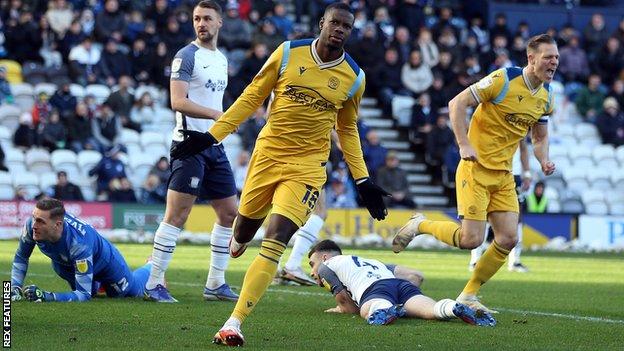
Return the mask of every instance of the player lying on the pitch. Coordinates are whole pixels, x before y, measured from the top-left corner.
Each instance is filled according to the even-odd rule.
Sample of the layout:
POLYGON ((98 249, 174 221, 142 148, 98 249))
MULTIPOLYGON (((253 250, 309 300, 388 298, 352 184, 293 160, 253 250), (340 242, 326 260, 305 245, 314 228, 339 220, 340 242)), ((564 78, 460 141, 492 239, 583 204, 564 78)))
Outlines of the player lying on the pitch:
POLYGON ((312 274, 319 285, 324 287, 331 291, 335 297, 338 306, 325 312, 350 313, 358 313, 372 325, 383 325, 388 324, 400 317, 414 317, 418 318, 443 320, 458 318, 471 325, 484 326, 496 326, 496 321, 489 313, 482 311, 476 311, 451 299, 436 301, 422 294, 418 286, 409 281, 400 278, 399 270, 405 271, 404 267, 383 264, 379 261, 372 259, 364 259, 357 256, 343 255, 339 246, 331 240, 323 240, 314 246, 309 252, 309 263, 312 268, 312 274))
POLYGON ((102 286, 109 297, 139 297, 143 295, 144 287, 150 272, 151 262, 132 272, 119 251, 90 225, 73 216, 66 213, 62 202, 56 199, 47 198, 37 201, 31 217, 26 221, 13 262, 11 277, 12 284, 11 297, 13 301, 24 299, 37 302, 60 301, 88 301, 102 286), (47 292, 34 285, 27 286, 22 292, 23 283, 28 267, 29 259, 35 246, 38 246, 41 252, 52 260, 52 266, 57 275, 67 281, 73 291, 69 292, 47 292))

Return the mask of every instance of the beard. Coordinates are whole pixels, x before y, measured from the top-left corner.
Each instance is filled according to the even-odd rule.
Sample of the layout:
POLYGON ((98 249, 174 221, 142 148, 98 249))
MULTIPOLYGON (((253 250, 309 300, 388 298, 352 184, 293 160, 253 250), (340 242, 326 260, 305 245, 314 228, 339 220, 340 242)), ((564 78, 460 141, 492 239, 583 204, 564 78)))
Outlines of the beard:
POLYGON ((215 36, 215 35, 208 32, 206 32, 206 34, 202 36, 197 35, 198 40, 203 43, 210 43, 213 39, 215 36))

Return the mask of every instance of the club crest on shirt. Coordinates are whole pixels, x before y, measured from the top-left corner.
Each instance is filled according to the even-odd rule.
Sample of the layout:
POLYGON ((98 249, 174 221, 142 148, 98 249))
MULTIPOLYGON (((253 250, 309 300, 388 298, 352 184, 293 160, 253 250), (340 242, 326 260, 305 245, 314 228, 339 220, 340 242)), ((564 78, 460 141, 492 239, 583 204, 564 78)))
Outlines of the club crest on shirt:
POLYGON ((83 260, 77 260, 76 263, 76 267, 79 273, 86 273, 88 270, 88 263, 86 259, 81 259, 83 260))
POLYGON ((493 84, 493 80, 491 77, 487 76, 485 77, 476 83, 476 87, 481 90, 486 88, 492 85, 493 84))
POLYGON ((337 77, 332 76, 331 78, 330 76, 328 83, 328 87, 334 90, 336 90, 338 87, 340 83, 340 82, 337 77))
POLYGON ((181 66, 182 60, 182 58, 176 58, 172 61, 171 70, 174 73, 178 72, 181 66))

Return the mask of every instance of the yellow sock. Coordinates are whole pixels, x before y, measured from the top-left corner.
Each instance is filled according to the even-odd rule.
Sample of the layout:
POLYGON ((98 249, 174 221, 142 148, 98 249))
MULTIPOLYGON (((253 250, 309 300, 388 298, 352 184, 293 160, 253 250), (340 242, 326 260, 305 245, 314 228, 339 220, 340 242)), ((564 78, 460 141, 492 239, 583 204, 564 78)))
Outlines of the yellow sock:
POLYGON ((270 284, 276 273, 279 260, 287 245, 279 241, 270 239, 264 239, 259 253, 248 268, 244 278, 240 295, 233 312, 231 316, 237 319, 242 323, 251 312, 265 292, 270 284))
POLYGON ((423 233, 431 234, 437 239, 449 245, 454 246, 460 248, 461 226, 455 222, 449 221, 439 221, 425 220, 419 224, 419 231, 423 233))
POLYGON ((480 287, 490 279, 499 269, 504 263, 510 251, 503 248, 494 241, 486 250, 477 263, 470 279, 466 285, 462 293, 470 295, 476 295, 480 289, 480 287))

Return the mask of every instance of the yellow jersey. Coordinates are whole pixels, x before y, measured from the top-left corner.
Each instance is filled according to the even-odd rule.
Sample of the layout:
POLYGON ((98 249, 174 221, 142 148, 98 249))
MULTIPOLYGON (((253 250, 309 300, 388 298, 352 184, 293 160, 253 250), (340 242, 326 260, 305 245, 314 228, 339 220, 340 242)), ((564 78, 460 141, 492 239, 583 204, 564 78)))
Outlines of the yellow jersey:
POLYGON ((523 69, 519 67, 498 69, 469 87, 470 91, 475 99, 479 103, 472 117, 468 132, 468 138, 477 153, 478 163, 487 169, 496 170, 511 170, 513 156, 521 139, 527 135, 530 128, 536 123, 546 124, 553 107, 553 92, 547 83, 541 84, 537 87, 532 87, 523 69))
POLYGON ((235 130, 238 125, 248 118, 272 92, 273 99, 269 107, 267 123, 258 137, 254 151, 261 152, 270 158, 284 163, 320 165, 327 161, 330 149, 330 132, 335 126, 342 148, 343 153, 354 179, 368 177, 368 173, 364 162, 356 123, 359 104, 365 88, 365 74, 348 54, 344 53, 341 57, 331 62, 321 62, 315 48, 316 38, 284 42, 272 53, 263 67, 236 101, 209 130, 210 134, 220 141, 235 130))

